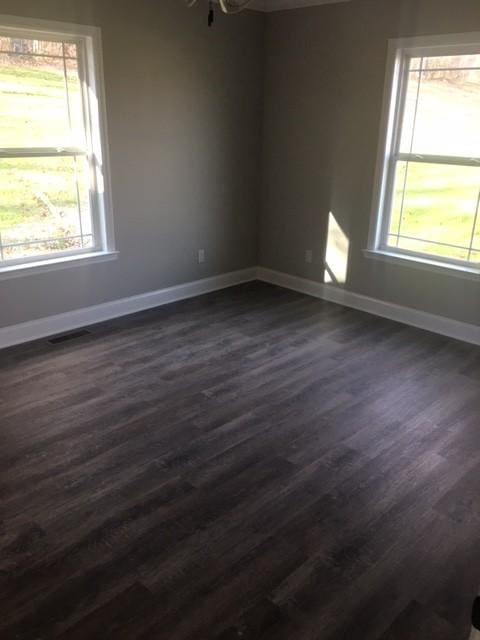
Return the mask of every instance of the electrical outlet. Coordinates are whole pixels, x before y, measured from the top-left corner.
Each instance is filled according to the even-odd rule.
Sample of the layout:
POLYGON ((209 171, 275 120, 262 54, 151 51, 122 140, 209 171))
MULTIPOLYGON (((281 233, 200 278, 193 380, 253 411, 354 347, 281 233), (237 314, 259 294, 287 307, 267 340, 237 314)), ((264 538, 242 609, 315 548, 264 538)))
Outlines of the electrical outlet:
POLYGON ((306 249, 305 252, 305 262, 308 264, 312 264, 313 260, 313 251, 310 249, 306 249))
POLYGON ((203 249, 199 249, 198 252, 198 263, 201 264, 205 262, 205 250, 203 249))

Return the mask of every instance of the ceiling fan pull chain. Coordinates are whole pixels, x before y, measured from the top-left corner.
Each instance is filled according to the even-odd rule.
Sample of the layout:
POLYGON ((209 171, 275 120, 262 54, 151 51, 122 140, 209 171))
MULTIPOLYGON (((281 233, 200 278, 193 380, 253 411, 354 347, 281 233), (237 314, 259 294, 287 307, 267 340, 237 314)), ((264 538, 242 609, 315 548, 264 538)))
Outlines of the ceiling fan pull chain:
MULTIPOLYGON (((223 13, 228 14, 235 14, 240 12, 247 8, 247 6, 251 4, 252 0, 217 0, 223 13)), ((208 27, 212 26, 214 19, 214 0, 208 0, 208 27)), ((184 0, 187 7, 192 8, 197 4, 198 0, 184 0)))
POLYGON ((208 24, 209 28, 210 27, 213 25, 214 19, 214 13, 213 0, 209 0, 208 22, 208 24))

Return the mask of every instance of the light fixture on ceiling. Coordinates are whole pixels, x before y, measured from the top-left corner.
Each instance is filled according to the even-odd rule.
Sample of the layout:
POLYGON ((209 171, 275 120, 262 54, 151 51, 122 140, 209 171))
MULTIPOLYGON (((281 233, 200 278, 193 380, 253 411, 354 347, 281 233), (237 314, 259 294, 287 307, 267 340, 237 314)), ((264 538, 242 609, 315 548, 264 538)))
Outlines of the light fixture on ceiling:
MULTIPOLYGON (((233 14, 238 13, 245 9, 250 3, 251 5, 252 0, 216 0, 220 6, 223 13, 228 14, 233 14)), ((214 17, 214 4, 213 0, 208 0, 208 24, 210 27, 213 23, 214 17)), ((192 7, 197 4, 198 0, 186 0, 187 6, 192 7)))

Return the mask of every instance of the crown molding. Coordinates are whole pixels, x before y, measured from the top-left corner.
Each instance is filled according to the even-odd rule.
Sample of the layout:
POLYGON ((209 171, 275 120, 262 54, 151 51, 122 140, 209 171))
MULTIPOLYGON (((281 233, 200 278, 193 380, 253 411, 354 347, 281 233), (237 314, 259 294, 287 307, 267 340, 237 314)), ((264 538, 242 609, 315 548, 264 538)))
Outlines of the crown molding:
POLYGON ((351 0, 253 0, 250 8, 254 10, 265 12, 272 12, 284 10, 304 8, 309 7, 344 2, 348 2, 351 0))

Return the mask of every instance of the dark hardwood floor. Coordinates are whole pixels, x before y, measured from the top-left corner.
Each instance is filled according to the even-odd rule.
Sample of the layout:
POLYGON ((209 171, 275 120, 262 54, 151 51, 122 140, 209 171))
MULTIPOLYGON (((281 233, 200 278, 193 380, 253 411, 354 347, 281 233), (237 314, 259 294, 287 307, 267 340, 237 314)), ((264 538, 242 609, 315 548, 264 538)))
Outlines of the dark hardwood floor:
POLYGON ((251 283, 97 326, 72 341, 34 343, 0 352, 0 639, 5 640, 114 640, 461 640, 468 637, 470 607, 480 582, 480 349, 262 283, 251 283))

